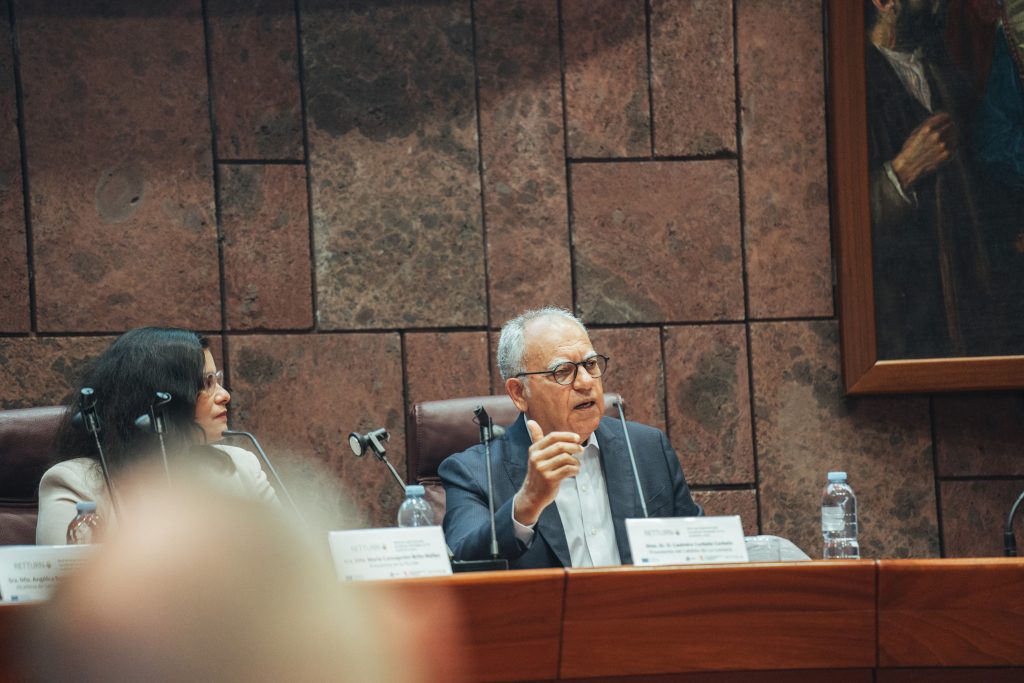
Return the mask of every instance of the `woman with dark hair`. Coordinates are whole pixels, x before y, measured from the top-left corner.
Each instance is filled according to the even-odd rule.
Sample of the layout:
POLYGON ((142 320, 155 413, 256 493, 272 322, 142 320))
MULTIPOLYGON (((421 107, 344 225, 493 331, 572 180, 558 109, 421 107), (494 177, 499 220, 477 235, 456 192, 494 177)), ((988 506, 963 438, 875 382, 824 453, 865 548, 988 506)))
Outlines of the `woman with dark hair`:
MULTIPOLYGON (((223 386, 207 340, 188 330, 146 327, 128 331, 112 343, 95 362, 81 386, 93 388, 101 430, 99 436, 116 495, 118 478, 132 465, 160 456, 161 448, 154 432, 136 425, 137 418, 149 412, 158 391, 170 394, 170 401, 163 408, 165 427, 164 442, 169 457, 176 459, 182 452, 190 455, 188 464, 211 470, 211 477, 226 490, 247 498, 276 502, 276 496, 255 455, 244 449, 221 445, 208 445, 220 440, 226 428, 230 394, 223 386)), ((73 419, 78 392, 74 393, 71 405, 55 439, 55 459, 61 460, 45 473, 40 483, 36 544, 65 544, 67 526, 76 514, 76 503, 94 500, 102 519, 109 520, 114 514, 93 437, 73 419)), ((172 475, 177 463, 171 461, 172 475)))

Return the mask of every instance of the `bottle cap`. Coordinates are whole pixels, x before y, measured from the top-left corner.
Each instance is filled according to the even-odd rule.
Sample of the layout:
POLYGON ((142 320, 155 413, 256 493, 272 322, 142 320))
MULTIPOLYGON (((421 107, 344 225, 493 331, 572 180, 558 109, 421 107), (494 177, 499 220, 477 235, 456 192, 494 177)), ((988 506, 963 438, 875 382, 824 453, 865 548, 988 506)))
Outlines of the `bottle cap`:
POLYGON ((835 483, 842 482, 846 482, 847 478, 847 473, 843 471, 828 472, 828 481, 835 483))
POLYGON ((422 485, 406 485, 406 496, 425 496, 425 487, 422 485))
POLYGON ((78 514, 84 513, 88 513, 95 512, 97 506, 95 502, 89 501, 83 501, 76 504, 76 510, 78 514))

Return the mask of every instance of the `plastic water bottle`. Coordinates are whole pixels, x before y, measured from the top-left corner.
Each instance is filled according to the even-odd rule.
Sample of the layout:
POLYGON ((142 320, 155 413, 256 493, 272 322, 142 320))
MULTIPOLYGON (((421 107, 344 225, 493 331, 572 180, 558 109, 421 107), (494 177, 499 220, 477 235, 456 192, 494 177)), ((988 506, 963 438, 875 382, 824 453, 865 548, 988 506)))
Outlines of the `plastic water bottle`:
POLYGON ((67 544, 91 544, 97 542, 100 532, 101 518, 96 511, 96 502, 85 501, 77 503, 76 508, 77 514, 70 523, 67 530, 66 539, 67 544))
POLYGON ((406 497, 399 509, 398 516, 398 527, 409 527, 432 526, 434 523, 431 509, 424 497, 426 489, 421 485, 406 485, 406 497))
POLYGON ((821 511, 821 521, 823 540, 823 558, 828 559, 860 559, 856 502, 856 498, 852 489, 847 483, 847 476, 845 472, 828 472, 828 483, 823 492, 821 511))

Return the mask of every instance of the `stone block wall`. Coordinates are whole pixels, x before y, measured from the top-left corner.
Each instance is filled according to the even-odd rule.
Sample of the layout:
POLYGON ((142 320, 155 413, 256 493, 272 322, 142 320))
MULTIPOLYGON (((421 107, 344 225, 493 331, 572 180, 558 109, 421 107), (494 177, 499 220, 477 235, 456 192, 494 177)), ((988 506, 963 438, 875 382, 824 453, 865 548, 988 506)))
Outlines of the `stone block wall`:
POLYGON ((0 33, 0 407, 57 403, 86 361, 122 330, 149 323, 190 327, 214 336, 233 396, 233 425, 254 431, 296 474, 314 465, 329 473, 329 485, 353 501, 360 524, 390 524, 400 497, 378 462, 353 459, 346 445, 347 432, 385 426, 392 432, 392 458, 404 473, 404 413, 417 401, 502 390, 491 356, 498 327, 522 308, 554 303, 575 309, 591 327, 594 344, 613 358, 605 386, 626 396, 631 417, 667 429, 697 496, 711 514, 740 514, 746 531, 785 535, 817 555, 819 493, 828 469, 846 469, 860 498, 864 554, 871 557, 999 555, 1001 518, 1024 483, 1024 402, 1019 394, 843 398, 830 238, 822 4, 817 0, 386 0, 359 2, 268 0, 147 1, 1 0, 0 33))

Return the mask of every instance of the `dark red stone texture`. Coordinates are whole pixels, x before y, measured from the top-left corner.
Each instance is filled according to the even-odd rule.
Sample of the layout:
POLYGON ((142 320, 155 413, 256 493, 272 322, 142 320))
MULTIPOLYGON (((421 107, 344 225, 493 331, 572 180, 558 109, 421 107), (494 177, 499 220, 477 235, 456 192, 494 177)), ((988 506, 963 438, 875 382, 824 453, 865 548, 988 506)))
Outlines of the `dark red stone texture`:
POLYGON ((802 548, 820 548, 820 498, 829 471, 845 470, 857 496, 862 556, 868 558, 930 557, 939 555, 937 513, 927 397, 846 398, 842 395, 837 324, 833 322, 758 323, 751 326, 757 453, 763 533, 785 536, 802 548))
POLYGON ((232 427, 255 432, 283 474, 295 484, 289 487, 293 496, 314 508, 314 514, 329 517, 336 526, 392 525, 403 495, 383 464, 372 457, 356 458, 348 447, 348 433, 385 427, 390 434, 388 457, 400 474, 405 475, 404 428, 401 348, 398 334, 353 334, 231 336, 227 339, 232 391, 232 427))
POLYGON ((408 389, 408 403, 410 407, 416 402, 439 400, 490 394, 490 359, 487 332, 412 332, 405 335, 405 373, 408 389))
POLYGON ((469 3, 448 0, 428 3, 351 3, 343 6, 311 1, 301 3, 305 78, 311 163, 319 318, 322 329, 457 326, 485 326, 486 306, 471 20, 469 3))
POLYGON ((740 84, 746 249, 750 317, 755 318, 833 315, 825 113, 821 2, 807 0, 799 2, 737 2, 738 63, 740 84))
POLYGON ((743 319, 743 296, 736 163, 728 160, 690 162, 653 162, 614 164, 575 164, 572 169, 577 307, 583 318, 589 323, 666 322, 743 319))
POLYGON ((666 427, 665 412, 665 377, 661 352, 660 329, 653 327, 636 327, 638 328, 589 329, 591 341, 597 352, 610 357, 607 374, 603 382, 605 391, 621 394, 624 402, 627 419, 656 427, 664 431, 666 427))
POLYGON ((753 483, 755 479, 751 425, 746 333, 743 325, 720 325, 669 327, 664 332, 670 436, 677 452, 686 464, 688 481, 695 484, 724 484, 753 483))
POLYGON ((220 290, 214 209, 203 25, 199 0, 189 0, 158 9, 142 10, 131 0, 117 0, 99 5, 57 0, 37 3, 15 2, 24 92, 25 132, 30 177, 37 316, 40 331, 116 331, 148 323, 207 329, 220 328, 220 290))
POLYGON ((940 477, 957 476, 1024 475, 1024 403, 1019 392, 1009 393, 942 395, 933 398, 935 429, 937 473, 940 477))
POLYGON ((565 54, 565 93, 569 156, 574 158, 601 157, 646 156, 651 153, 645 13, 643 0, 565 0, 561 3, 565 54))
POLYGON ((217 137, 217 154, 219 159, 304 159, 300 93, 299 89, 295 7, 293 0, 208 0, 207 5, 212 86, 217 137))
MULTIPOLYGON (((692 491, 693 499, 703 507, 706 515, 722 516, 739 515, 741 519, 744 536, 758 535, 756 491, 751 490, 715 490, 711 491, 692 491)), ((690 481, 687 464, 683 462, 684 472, 690 481)), ((814 556, 810 548, 801 548, 809 555, 814 556)))
MULTIPOLYGON (((946 557, 1003 557, 1003 534, 1010 509, 1016 499, 1024 489, 1024 478, 1008 480, 942 481, 940 487, 944 552, 946 557)), ((1014 529, 1019 550, 1024 548, 1024 513, 1018 512, 1014 529)))
POLYGON ((28 264, 20 147, 17 125, 17 109, 11 34, 5 2, 0 7, 0 243, 3 247, 0 251, 0 332, 28 332, 30 327, 28 264))
POLYGON ((222 165, 220 170, 221 216, 222 223, 227 324, 229 329, 305 329, 313 326, 310 246, 305 171, 301 165, 222 165))
POLYGON ((695 2, 691 0, 651 0, 651 81, 654 123, 654 153, 659 156, 708 155, 736 150, 736 121, 732 2, 695 2))
POLYGON ((571 307, 572 298, 564 142, 558 44, 557 5, 537 0, 486 0, 475 3, 476 48, 479 90, 484 216, 486 227, 491 324, 498 326, 525 307, 551 304, 571 307))
POLYGON ((113 341, 113 337, 33 338, 0 338, 0 409, 27 408, 62 404, 82 381, 85 373, 93 360, 113 341))

